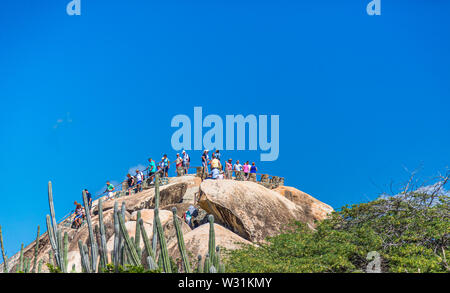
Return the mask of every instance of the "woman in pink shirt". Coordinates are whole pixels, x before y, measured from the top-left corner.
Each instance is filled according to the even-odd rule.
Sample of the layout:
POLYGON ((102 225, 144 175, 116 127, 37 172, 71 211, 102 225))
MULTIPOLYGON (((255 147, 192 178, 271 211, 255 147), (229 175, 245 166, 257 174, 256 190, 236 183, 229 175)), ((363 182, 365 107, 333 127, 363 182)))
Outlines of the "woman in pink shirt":
POLYGON ((243 166, 243 171, 245 175, 245 179, 248 180, 250 169, 249 161, 247 161, 243 166))

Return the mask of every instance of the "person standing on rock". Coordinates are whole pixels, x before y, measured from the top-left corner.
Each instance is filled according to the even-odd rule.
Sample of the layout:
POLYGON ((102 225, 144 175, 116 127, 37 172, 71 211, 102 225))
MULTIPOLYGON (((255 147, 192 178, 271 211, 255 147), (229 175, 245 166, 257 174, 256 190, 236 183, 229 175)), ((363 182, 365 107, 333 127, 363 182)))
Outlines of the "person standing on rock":
POLYGON ((144 176, 144 174, 140 171, 137 168, 136 172, 136 176, 135 174, 136 180, 136 184, 137 192, 143 191, 142 190, 142 184, 144 176))
POLYGON ((149 179, 150 177, 151 183, 149 184, 153 183, 153 177, 157 170, 156 164, 154 160, 151 159, 153 158, 149 158, 148 161, 149 161, 148 174, 149 179))
POLYGON ((234 165, 234 170, 237 171, 242 171, 242 166, 239 162, 239 161, 238 159, 234 165))
POLYGON ((178 152, 176 155, 176 162, 175 160, 176 167, 177 177, 179 177, 183 175, 183 160, 180 156, 178 152))
POLYGON ((135 184, 135 180, 134 177, 129 174, 127 174, 127 191, 130 192, 133 188, 135 184))
POLYGON ((183 167, 184 171, 184 175, 187 175, 189 170, 188 171, 190 164, 190 158, 189 156, 185 151, 184 149, 182 152, 183 167))
MULTIPOLYGON (((206 150, 205 150, 202 155, 201 160, 202 158, 202 175, 206 173, 208 175, 209 172, 208 167, 209 159, 208 152, 210 151, 206 150)), ((203 176, 202 177, 203 179, 203 176)))
POLYGON ((86 189, 84 189, 88 203, 89 210, 90 209, 92 208, 92 196, 90 192, 86 189))
POLYGON ((246 180, 248 180, 250 171, 250 167, 249 162, 248 160, 243 166, 242 169, 244 173, 245 179, 246 180))
POLYGON ((232 179, 232 170, 233 168, 232 163, 232 159, 230 158, 226 163, 226 171, 225 169, 226 173, 225 174, 227 179, 232 179))
POLYGON ((106 183, 107 189, 106 187, 105 193, 107 193, 107 200, 112 199, 113 199, 114 194, 112 193, 116 190, 115 189, 114 185, 110 184, 110 183, 108 180, 106 183))
POLYGON ((251 180, 256 182, 256 173, 258 169, 257 168, 254 161, 253 163, 252 161, 252 164, 250 168, 250 176, 251 180))
POLYGON ((213 179, 217 179, 220 173, 221 168, 221 164, 219 160, 216 158, 214 158, 211 162, 211 169, 212 177, 213 179))
POLYGON ((169 158, 168 160, 167 154, 164 154, 162 159, 161 164, 163 175, 163 177, 168 177, 168 173, 170 164, 169 158))

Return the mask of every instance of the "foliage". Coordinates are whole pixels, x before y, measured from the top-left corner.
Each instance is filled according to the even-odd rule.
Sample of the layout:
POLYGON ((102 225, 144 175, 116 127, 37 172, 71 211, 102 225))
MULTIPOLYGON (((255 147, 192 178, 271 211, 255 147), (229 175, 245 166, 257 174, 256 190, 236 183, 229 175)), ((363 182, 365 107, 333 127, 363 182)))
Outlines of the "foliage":
MULTIPOLYGON (((124 267, 120 265, 119 264, 117 273, 162 273, 161 269, 151 270, 146 269, 143 265, 139 265, 135 266, 131 265, 125 265, 125 267, 124 267)), ((107 264, 106 266, 103 270, 104 273, 116 273, 116 269, 114 265, 115 264, 107 264)))
POLYGON ((55 266, 49 263, 47 263, 47 267, 48 267, 50 273, 62 273, 61 269, 57 266, 55 266))
POLYGON ((282 234, 268 239, 267 243, 256 246, 248 246, 235 251, 227 251, 227 272, 250 272, 255 273, 278 272, 365 272, 368 264, 367 254, 373 250, 381 255, 381 272, 450 272, 450 268, 446 257, 449 253, 450 212, 449 203, 449 193, 444 189, 448 176, 436 184, 412 190, 410 181, 401 193, 390 197, 383 196, 371 202, 343 207, 339 212, 333 212, 329 218, 316 224, 315 232, 298 222, 288 226, 282 234))

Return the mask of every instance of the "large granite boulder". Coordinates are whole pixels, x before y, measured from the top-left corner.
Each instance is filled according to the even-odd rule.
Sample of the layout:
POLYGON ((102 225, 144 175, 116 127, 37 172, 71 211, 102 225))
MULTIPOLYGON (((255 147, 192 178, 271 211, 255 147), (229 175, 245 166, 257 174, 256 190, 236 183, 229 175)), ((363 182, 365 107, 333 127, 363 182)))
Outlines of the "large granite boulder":
MULTIPOLYGON (((121 207, 123 201, 126 203, 126 210, 131 213, 138 210, 145 209, 149 209, 154 207, 154 197, 155 193, 154 188, 150 188, 152 189, 147 189, 139 193, 121 197, 113 200, 109 200, 103 201, 102 207, 104 212, 108 210, 113 209, 115 202, 119 202, 119 207, 121 207)), ((188 184, 184 182, 175 182, 160 186, 160 206, 179 203, 183 201, 183 197, 187 189, 188 184)), ((93 214, 96 215, 98 214, 98 208, 96 205, 93 209, 93 214)))
POLYGON ((282 196, 278 193, 256 183, 247 181, 221 180, 204 180, 200 187, 200 194, 199 205, 209 213, 215 216, 216 222, 221 223, 242 237, 253 242, 263 241, 268 236, 273 236, 282 232, 284 227, 294 221, 300 221, 309 224, 312 228, 313 218, 307 216, 303 208, 282 196))
MULTIPOLYGON (((197 256, 201 255, 203 260, 208 251, 210 223, 201 226, 187 233, 183 234, 186 249, 188 253, 189 260, 192 265, 197 265, 197 256)), ((214 224, 216 246, 230 250, 241 248, 244 245, 251 245, 252 243, 244 239, 238 235, 218 224, 214 224)), ((168 243, 168 250, 169 254, 175 261, 181 258, 178 246, 177 239, 175 238, 168 243)))
POLYGON ((296 204, 302 207, 306 214, 308 218, 312 218, 318 221, 325 219, 329 214, 333 212, 333 208, 330 206, 318 200, 310 195, 299 190, 293 187, 285 186, 280 186, 274 190, 296 204))

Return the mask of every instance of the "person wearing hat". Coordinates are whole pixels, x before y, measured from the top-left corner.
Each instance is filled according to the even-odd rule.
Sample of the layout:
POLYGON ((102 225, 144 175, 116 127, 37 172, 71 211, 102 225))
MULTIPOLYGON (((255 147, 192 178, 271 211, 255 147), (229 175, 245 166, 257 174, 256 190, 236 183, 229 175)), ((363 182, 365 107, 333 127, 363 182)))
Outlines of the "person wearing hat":
POLYGON ((176 156, 177 157, 175 162, 176 166, 177 177, 179 177, 183 175, 183 159, 181 158, 179 153, 177 153, 176 156))
POLYGON ((190 163, 190 158, 189 156, 185 151, 184 149, 182 152, 182 158, 184 173, 185 175, 188 174, 188 171, 190 163))
POLYGON ((226 162, 225 175, 226 179, 232 179, 232 171, 233 167, 232 163, 232 159, 231 158, 226 162))

